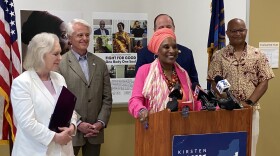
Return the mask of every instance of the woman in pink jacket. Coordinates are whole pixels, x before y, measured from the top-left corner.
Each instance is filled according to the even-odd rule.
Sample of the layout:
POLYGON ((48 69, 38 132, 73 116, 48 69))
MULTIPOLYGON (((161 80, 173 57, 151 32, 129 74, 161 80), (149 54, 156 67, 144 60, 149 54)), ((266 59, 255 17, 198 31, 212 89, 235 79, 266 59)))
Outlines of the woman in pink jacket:
MULTIPOLYGON (((152 63, 141 66, 138 71, 136 75, 133 88, 132 95, 129 101, 129 107, 128 105, 129 112, 133 117, 138 118, 142 121, 146 119, 149 114, 161 111, 166 109, 167 104, 170 99, 168 96, 172 90, 175 84, 179 83, 181 87, 181 91, 183 94, 182 100, 178 101, 180 107, 180 103, 184 102, 187 103, 191 103, 194 105, 198 102, 194 100, 193 93, 191 89, 191 82, 187 72, 176 62, 179 53, 176 42, 176 37, 174 33, 171 29, 163 28, 156 31, 153 35, 148 45, 148 49, 159 57, 152 62, 152 63)), ((193 109, 195 110, 199 110, 199 105, 193 109)))

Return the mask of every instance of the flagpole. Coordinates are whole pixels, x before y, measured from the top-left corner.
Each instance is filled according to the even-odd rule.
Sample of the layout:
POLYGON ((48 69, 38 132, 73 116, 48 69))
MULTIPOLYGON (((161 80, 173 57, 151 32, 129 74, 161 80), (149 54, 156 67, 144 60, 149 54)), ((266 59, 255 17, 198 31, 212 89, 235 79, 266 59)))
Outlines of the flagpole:
MULTIPOLYGON (((9 137, 9 148, 10 156, 12 155, 13 143, 12 137, 9 137)), ((9 136, 12 136, 11 129, 10 125, 9 128, 9 136)))

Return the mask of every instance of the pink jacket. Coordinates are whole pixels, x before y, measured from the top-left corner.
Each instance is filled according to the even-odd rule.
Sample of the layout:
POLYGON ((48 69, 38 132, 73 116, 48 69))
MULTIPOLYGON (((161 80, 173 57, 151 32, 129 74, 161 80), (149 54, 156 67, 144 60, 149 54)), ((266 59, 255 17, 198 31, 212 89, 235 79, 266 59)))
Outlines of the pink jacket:
MULTIPOLYGON (((151 64, 146 64, 142 66, 141 66, 138 71, 136 75, 132 92, 132 95, 128 103, 128 110, 131 115, 136 118, 138 117, 138 114, 139 112, 142 108, 149 109, 149 101, 143 96, 142 91, 144 86, 145 80, 148 75, 150 68, 151 64)), ((187 84, 187 79, 184 72, 183 72, 177 67, 175 67, 175 68, 183 89, 187 92, 186 89, 188 89, 187 84)), ((200 110, 201 108, 201 103, 196 101, 195 100, 195 105, 199 105, 197 106, 195 106, 195 110, 200 110)))

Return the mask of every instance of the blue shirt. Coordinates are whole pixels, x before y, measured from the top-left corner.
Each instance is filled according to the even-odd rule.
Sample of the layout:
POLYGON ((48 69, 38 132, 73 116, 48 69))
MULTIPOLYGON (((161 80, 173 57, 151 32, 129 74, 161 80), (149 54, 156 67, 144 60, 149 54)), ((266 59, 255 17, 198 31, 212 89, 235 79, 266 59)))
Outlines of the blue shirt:
POLYGON ((77 59, 83 72, 85 76, 87 81, 89 82, 89 72, 87 58, 87 54, 83 56, 80 56, 76 51, 75 53, 72 49, 72 52, 77 59))
MULTIPOLYGON (((176 61, 181 67, 185 69, 188 73, 192 83, 196 82, 199 83, 198 78, 198 76, 192 52, 190 49, 179 44, 177 44, 177 46, 180 51, 178 54, 178 57, 176 61)), ((149 51, 147 47, 143 47, 137 54, 137 60, 135 69, 137 73, 139 67, 145 64, 147 64, 153 62, 157 56, 156 56, 151 52, 149 51)))

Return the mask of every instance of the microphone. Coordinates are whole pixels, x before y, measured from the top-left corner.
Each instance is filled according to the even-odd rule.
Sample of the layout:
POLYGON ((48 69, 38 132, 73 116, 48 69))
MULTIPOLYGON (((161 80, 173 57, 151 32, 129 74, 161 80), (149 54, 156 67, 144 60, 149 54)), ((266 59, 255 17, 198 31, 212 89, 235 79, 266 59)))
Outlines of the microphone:
POLYGON ((239 102, 233 95, 229 90, 230 85, 231 86, 229 82, 225 79, 219 75, 217 75, 214 79, 217 85, 216 84, 216 88, 221 95, 224 92, 226 92, 228 98, 226 99, 222 99, 224 100, 220 99, 219 101, 220 107, 223 108, 230 110, 235 109, 239 109, 243 107, 243 106, 239 104, 239 102))
POLYGON ((179 104, 177 100, 181 100, 183 96, 180 90, 181 90, 181 87, 179 83, 176 83, 174 87, 172 92, 169 94, 169 98, 173 99, 167 103, 167 108, 171 110, 171 112, 178 111, 178 109, 182 111, 182 115, 183 117, 187 117, 189 113, 190 110, 194 110, 193 109, 194 106, 193 106, 191 101, 183 102, 181 103, 183 104, 179 104))
POLYGON ((180 91, 181 87, 179 83, 176 83, 173 90, 169 95, 169 98, 173 99, 167 103, 167 108, 171 110, 171 112, 176 111, 178 111, 178 101, 176 100, 181 99, 182 99, 182 95, 183 96, 180 91))
POLYGON ((178 99, 182 99, 183 95, 182 95, 180 90, 181 88, 180 84, 178 83, 176 83, 172 91, 169 95, 170 98, 175 97, 178 99))
POLYGON ((215 103, 215 106, 217 106, 218 99, 217 98, 213 90, 209 89, 211 90, 208 90, 207 95, 208 93, 209 100, 215 103))
POLYGON ((216 88, 221 95, 223 92, 229 91, 228 90, 230 86, 231 86, 229 82, 225 79, 219 75, 217 75, 214 79, 216 83, 216 88))
POLYGON ((213 100, 209 101, 210 97, 209 96, 198 84, 199 83, 193 83, 192 88, 193 90, 194 88, 194 96, 197 97, 197 100, 201 100, 201 101, 203 105, 203 109, 207 109, 208 111, 212 111, 216 110, 215 102, 211 101, 213 100))
POLYGON ((226 98, 223 98, 218 100, 218 104, 221 109, 231 110, 235 109, 235 104, 232 99, 228 98, 224 99, 226 98))

